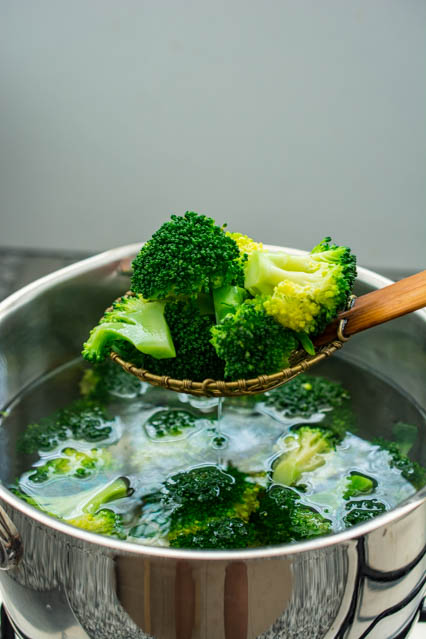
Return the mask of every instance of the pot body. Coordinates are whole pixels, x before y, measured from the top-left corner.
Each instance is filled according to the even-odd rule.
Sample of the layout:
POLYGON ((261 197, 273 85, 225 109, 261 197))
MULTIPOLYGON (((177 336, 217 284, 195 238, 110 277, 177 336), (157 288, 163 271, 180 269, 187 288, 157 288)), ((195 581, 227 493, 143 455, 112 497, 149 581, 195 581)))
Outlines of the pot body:
MULTIPOLYGON (((393 511, 363 525, 328 538, 270 549, 224 552, 196 552, 138 546, 86 533, 51 519, 15 498, 6 488, 0 486, 0 566, 0 589, 12 622, 31 639, 245 639, 324 639, 397 638, 414 620, 424 593, 426 534, 426 493, 424 489, 393 511)), ((131 246, 117 249, 74 265, 36 282, 0 304, 0 405, 5 405, 24 388, 45 373, 77 356, 88 331, 111 300, 125 290, 127 281, 120 273, 123 260, 133 255, 139 247, 131 246)), ((426 405, 424 375, 426 352, 426 314, 421 311, 356 337, 344 350, 407 390, 419 421, 423 421, 420 405, 426 405)), ((386 280, 361 268, 356 291, 359 295, 386 284, 386 280)), ((1 458, 3 479, 13 464, 15 433, 9 433, 1 458)), ((418 447, 419 461, 424 453, 425 422, 418 447)))

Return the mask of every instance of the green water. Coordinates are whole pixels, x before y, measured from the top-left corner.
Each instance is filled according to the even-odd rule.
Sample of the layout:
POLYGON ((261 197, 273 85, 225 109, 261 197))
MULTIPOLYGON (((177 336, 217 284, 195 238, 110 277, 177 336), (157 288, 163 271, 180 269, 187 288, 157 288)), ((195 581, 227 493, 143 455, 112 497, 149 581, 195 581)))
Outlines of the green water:
MULTIPOLYGON (((127 476, 134 492, 130 497, 109 503, 108 507, 123 515, 124 527, 130 541, 141 544, 167 545, 165 534, 167 523, 155 504, 142 505, 145 497, 158 490, 166 478, 176 473, 208 463, 225 468, 229 462, 246 473, 266 473, 259 481, 265 485, 274 463, 284 451, 286 435, 294 424, 319 422, 325 415, 318 413, 308 418, 296 415, 288 417, 266 405, 263 397, 226 400, 218 407, 218 399, 199 399, 137 383, 131 393, 110 395, 107 408, 114 418, 109 438, 95 444, 73 439, 66 440, 53 450, 30 456, 20 454, 8 469, 8 483, 18 476, 20 489, 60 517, 69 518, 81 515, 81 505, 103 485, 120 476, 127 476), (85 452, 94 447, 108 449, 113 462, 86 478, 55 478, 37 484, 29 478, 34 468, 57 456, 66 446, 85 452), (182 410, 192 415, 189 426, 168 434, 158 428, 158 416, 161 411, 167 411, 177 418, 182 410)), ((404 395, 367 371, 362 371, 353 364, 337 358, 320 371, 339 381, 342 375, 353 399, 356 432, 347 434, 334 453, 327 455, 325 464, 312 472, 304 474, 301 481, 306 488, 301 501, 314 507, 332 521, 332 529, 336 532, 344 529, 343 519, 345 504, 342 499, 345 477, 355 471, 373 478, 376 484, 374 496, 391 509, 415 492, 413 486, 403 478, 398 470, 391 467, 389 454, 368 442, 365 436, 386 435, 391 429, 391 421, 419 418, 404 395), (382 398, 383 406, 372 405, 371 398, 376 395, 382 398)), ((80 382, 85 366, 79 361, 60 369, 23 394, 13 405, 2 429, 2 435, 21 432, 26 424, 52 412, 78 395, 80 382)), ((13 446, 15 442, 9 437, 2 446, 13 446)))

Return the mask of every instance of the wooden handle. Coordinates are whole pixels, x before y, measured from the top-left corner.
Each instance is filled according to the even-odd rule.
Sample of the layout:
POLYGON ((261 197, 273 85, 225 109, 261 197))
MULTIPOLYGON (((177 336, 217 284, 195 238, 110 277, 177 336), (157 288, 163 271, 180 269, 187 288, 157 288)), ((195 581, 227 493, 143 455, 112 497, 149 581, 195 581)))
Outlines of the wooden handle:
POLYGON ((364 330, 386 322, 426 306, 426 270, 380 289, 376 290, 357 298, 352 308, 339 314, 335 321, 329 324, 323 334, 317 337, 314 341, 315 346, 326 344, 336 339, 339 322, 343 319, 347 320, 344 330, 344 335, 348 337, 364 330))

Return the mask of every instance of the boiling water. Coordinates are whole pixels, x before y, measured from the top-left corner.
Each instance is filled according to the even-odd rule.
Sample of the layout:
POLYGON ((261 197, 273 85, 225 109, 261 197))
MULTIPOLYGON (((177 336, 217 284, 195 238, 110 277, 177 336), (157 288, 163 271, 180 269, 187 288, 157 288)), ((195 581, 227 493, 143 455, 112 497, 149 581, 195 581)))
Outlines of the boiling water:
MULTIPOLYGON (((143 497, 157 491, 167 476, 207 463, 224 467, 228 462, 248 473, 267 473, 284 449, 284 438, 294 424, 320 421, 324 415, 316 414, 307 419, 299 416, 287 417, 265 405, 263 396, 225 400, 197 398, 140 384, 127 396, 112 396, 108 408, 114 419, 109 439, 95 444, 69 439, 56 449, 32 458, 27 455, 9 456, 9 466, 3 466, 3 480, 9 482, 20 476, 20 489, 47 507, 55 502, 55 514, 67 518, 79 515, 81 505, 103 485, 120 476, 127 476, 134 491, 131 497, 107 505, 123 515, 128 538, 138 543, 161 545, 165 543, 164 526, 155 503, 142 508, 143 497), (112 465, 85 479, 57 478, 37 484, 30 480, 31 471, 25 472, 32 463, 39 465, 54 457, 67 446, 83 451, 98 447, 107 447, 113 460, 112 465), (157 437, 154 417, 163 410, 187 410, 193 417, 191 425, 175 435, 157 437), (61 496, 59 511, 57 500, 61 496)), ((344 384, 352 396, 357 424, 356 433, 349 433, 322 467, 302 477, 306 490, 302 497, 303 503, 313 506, 331 520, 335 532, 343 529, 344 504, 342 500, 345 478, 353 470, 372 477, 377 483, 374 496, 391 509, 415 492, 411 484, 403 479, 399 471, 389 465, 389 454, 368 442, 364 437, 389 436, 393 423, 407 420, 421 427, 421 415, 399 391, 374 375, 340 358, 333 358, 319 372, 344 384)), ((28 424, 48 415, 77 396, 84 366, 79 360, 56 371, 19 397, 11 407, 0 434, 3 451, 15 445, 14 438, 28 424)))

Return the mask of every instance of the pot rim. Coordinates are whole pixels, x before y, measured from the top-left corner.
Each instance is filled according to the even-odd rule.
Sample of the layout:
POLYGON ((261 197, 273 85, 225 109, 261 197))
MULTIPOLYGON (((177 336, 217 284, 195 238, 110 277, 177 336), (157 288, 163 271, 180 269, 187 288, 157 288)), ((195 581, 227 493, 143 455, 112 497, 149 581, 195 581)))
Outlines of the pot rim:
MULTIPOLYGON (((318 550, 350 541, 387 525, 415 510, 426 501, 426 486, 393 509, 367 522, 340 532, 310 540, 274 546, 237 550, 189 550, 166 547, 144 545, 88 532, 57 520, 33 507, 17 497, 0 482, 0 499, 32 520, 76 540, 85 542, 123 553, 177 560, 182 559, 224 561, 272 558, 318 550)), ((74 276, 81 275, 95 268, 131 257, 139 251, 142 243, 136 243, 115 248, 77 262, 36 280, 12 294, 0 303, 0 323, 10 310, 34 298, 41 292, 74 276)), ((358 267, 358 273, 366 283, 380 288, 393 282, 389 279, 362 267, 358 267)), ((272 250, 283 248, 297 254, 307 253, 299 249, 269 245, 264 245, 272 250)), ((414 313, 426 323, 426 309, 422 309, 414 313)))

